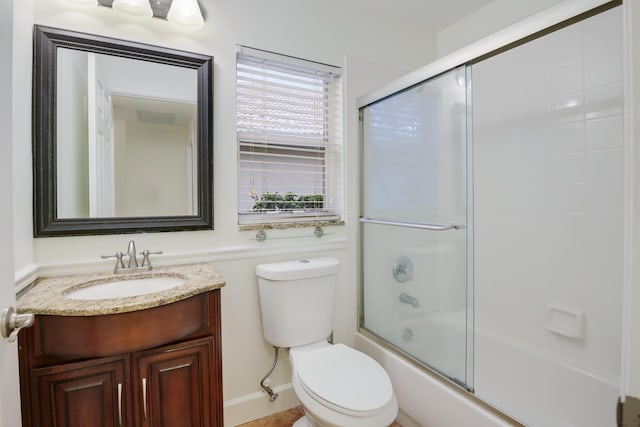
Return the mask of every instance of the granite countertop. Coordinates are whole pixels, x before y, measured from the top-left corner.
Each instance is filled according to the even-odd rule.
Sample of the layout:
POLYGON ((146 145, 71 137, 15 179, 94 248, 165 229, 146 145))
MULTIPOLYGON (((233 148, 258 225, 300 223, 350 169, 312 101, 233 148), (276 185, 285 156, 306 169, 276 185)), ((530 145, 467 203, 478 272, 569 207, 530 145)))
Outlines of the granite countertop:
POLYGON ((29 287, 27 291, 18 297, 16 308, 17 313, 30 313, 43 315, 88 316, 123 313, 151 308, 179 301, 201 293, 221 288, 225 285, 224 279, 208 264, 191 264, 176 266, 161 266, 147 272, 123 274, 104 273, 94 274, 79 274, 75 275, 39 278, 29 287), (185 283, 164 291, 128 297, 87 300, 72 299, 67 296, 70 292, 89 286, 113 281, 139 279, 152 277, 173 277, 185 279, 185 283))

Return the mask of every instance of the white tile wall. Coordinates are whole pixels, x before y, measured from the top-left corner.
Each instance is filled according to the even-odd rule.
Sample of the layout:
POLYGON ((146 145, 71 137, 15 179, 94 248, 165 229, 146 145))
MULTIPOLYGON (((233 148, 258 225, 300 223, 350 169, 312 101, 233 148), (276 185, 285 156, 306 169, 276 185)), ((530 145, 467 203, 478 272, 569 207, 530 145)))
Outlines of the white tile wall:
POLYGON ((475 274, 475 390, 479 397, 533 426, 614 427, 620 365, 624 170, 621 35, 621 12, 619 7, 473 66, 475 274), (584 339, 576 339, 556 334, 545 327, 548 306, 556 306, 585 315, 584 339))

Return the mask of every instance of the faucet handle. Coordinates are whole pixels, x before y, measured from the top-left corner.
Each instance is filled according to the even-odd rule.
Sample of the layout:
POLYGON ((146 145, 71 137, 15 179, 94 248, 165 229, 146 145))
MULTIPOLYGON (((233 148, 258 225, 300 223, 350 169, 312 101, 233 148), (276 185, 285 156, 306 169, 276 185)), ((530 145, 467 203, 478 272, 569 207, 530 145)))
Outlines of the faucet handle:
POLYGON ((116 265, 115 269, 124 268, 123 256, 124 256, 123 252, 119 251, 112 255, 101 255, 101 258, 104 259, 112 258, 116 258, 116 265))
POLYGON ((161 250, 151 251, 147 249, 146 249, 139 253, 143 256, 143 260, 141 265, 142 267, 149 266, 151 265, 149 259, 149 255, 154 254, 161 254, 164 252, 161 250))

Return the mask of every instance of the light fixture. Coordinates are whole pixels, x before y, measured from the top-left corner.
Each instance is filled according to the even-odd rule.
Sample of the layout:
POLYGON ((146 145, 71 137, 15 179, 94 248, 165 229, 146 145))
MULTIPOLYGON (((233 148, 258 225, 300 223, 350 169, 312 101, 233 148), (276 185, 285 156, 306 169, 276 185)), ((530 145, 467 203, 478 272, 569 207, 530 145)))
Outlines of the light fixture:
POLYGON ((67 0, 71 2, 89 5, 96 5, 110 7, 124 13, 141 17, 156 17, 161 19, 165 19, 175 24, 188 27, 195 28, 203 26, 204 20, 200 7, 197 0, 67 0))
POLYGON ((205 23, 199 6, 197 0, 173 0, 167 15, 167 20, 173 23, 190 27, 200 27, 205 23))
POLYGON ((149 18, 153 16, 153 11, 150 5, 148 0, 114 0, 112 4, 112 8, 125 13, 142 17, 147 17, 149 18))

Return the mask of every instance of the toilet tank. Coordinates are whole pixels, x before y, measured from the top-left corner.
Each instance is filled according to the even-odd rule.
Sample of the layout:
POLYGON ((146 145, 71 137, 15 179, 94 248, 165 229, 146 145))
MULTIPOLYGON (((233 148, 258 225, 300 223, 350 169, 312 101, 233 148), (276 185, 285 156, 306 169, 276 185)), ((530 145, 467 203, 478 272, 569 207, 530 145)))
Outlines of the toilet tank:
POLYGON ((305 259, 285 262, 257 265, 256 270, 258 282, 264 338, 276 347, 296 347, 324 340, 332 334, 334 292, 339 264, 336 258, 324 257, 326 258, 305 259))

